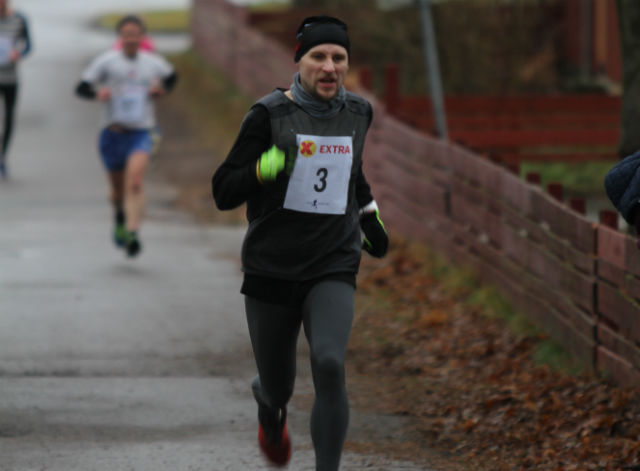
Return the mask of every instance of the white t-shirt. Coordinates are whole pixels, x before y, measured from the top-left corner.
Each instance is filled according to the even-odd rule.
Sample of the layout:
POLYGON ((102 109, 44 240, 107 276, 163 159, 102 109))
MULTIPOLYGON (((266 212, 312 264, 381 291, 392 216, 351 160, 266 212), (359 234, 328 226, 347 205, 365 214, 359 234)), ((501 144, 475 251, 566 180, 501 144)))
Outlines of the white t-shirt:
POLYGON ((149 94, 149 90, 153 84, 157 84, 174 72, 173 66, 164 58, 156 54, 140 50, 134 58, 129 58, 120 50, 109 50, 96 57, 82 74, 82 80, 90 83, 95 86, 107 86, 111 91, 111 101, 105 104, 105 124, 119 124, 131 129, 150 129, 156 125, 154 103, 149 94))

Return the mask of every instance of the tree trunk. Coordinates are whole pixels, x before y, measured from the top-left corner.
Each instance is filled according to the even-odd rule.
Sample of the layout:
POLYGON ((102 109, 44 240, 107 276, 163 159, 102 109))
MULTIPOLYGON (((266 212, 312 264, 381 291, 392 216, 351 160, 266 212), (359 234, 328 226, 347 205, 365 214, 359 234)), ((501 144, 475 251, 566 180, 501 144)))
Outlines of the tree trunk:
POLYGON ((619 157, 623 158, 635 152, 640 150, 640 0, 617 0, 623 69, 623 94, 621 120, 621 137, 619 149, 619 157))

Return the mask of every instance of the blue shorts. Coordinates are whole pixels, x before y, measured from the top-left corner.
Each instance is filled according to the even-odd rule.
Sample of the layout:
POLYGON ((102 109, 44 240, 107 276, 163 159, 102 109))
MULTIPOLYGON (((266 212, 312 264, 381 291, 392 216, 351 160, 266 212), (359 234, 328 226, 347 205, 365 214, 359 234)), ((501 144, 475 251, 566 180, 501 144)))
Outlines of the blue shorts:
POLYGON ((116 131, 106 128, 101 133, 99 137, 99 150, 103 163, 107 170, 112 171, 117 171, 124 170, 129 156, 137 152, 143 152, 150 154, 153 147, 151 136, 149 130, 121 130, 116 131))

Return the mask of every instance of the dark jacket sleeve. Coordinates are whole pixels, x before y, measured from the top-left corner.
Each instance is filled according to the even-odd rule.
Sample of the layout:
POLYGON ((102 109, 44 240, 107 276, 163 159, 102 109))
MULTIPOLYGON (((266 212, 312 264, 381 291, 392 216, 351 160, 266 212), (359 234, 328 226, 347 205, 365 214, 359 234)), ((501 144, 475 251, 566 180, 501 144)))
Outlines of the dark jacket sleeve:
MULTIPOLYGON (((356 199, 358 203, 359 208, 362 208, 372 201, 374 199, 372 195, 370 186, 365 177, 362 166, 362 162, 361 162, 358 170, 358 174, 356 182, 356 199)), ((373 112, 371 106, 368 107, 369 119, 369 127, 371 123, 373 118, 373 112)))
POLYGON ((606 191, 610 200, 628 224, 632 225, 635 223, 634 218, 635 211, 640 199, 640 151, 627 157, 615 165, 607 174, 604 181, 606 191))
POLYGON ((271 127, 268 112, 263 106, 254 106, 245 117, 237 138, 231 150, 225 160, 216 171, 212 178, 212 193, 217 207, 221 210, 232 209, 247 201, 251 194, 259 190, 261 186, 256 176, 256 163, 261 154, 269 148, 271 140, 271 127))
POLYGON ((22 48, 20 51, 20 57, 24 58, 26 56, 31 52, 32 48, 32 43, 27 20, 25 16, 21 13, 17 13, 17 15, 22 21, 22 27, 19 33, 19 38, 22 42, 22 48))

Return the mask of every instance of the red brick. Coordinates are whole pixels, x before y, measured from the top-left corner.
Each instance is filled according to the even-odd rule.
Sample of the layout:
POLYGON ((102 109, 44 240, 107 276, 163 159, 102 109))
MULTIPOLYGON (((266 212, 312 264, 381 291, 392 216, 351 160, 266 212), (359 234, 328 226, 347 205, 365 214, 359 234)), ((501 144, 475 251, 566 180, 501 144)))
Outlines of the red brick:
POLYGON ((636 276, 640 276, 640 251, 637 246, 635 238, 628 235, 625 238, 625 269, 630 273, 636 276))
POLYGON ((559 237, 566 240, 580 250, 586 252, 594 252, 596 245, 596 236, 593 223, 582 216, 576 213, 563 204, 556 201, 551 197, 540 191, 534 191, 531 198, 532 210, 531 214, 535 221, 543 222, 547 224, 551 232, 555 234, 559 237))
POLYGON ((454 220, 464 225, 469 225, 474 228, 477 232, 486 233, 485 228, 487 217, 486 215, 487 211, 481 206, 473 203, 469 200, 453 192, 452 191, 450 202, 451 200, 451 215, 454 220))
POLYGON ((636 344, 632 342, 620 335, 612 329, 604 324, 599 323, 597 327, 597 336, 598 342, 604 346, 605 348, 623 358, 631 364, 637 369, 640 369, 640 347, 636 344))
POLYGON ((501 182, 498 195, 503 201, 515 209, 525 214, 529 214, 531 210, 531 186, 525 182, 519 177, 508 172, 505 172, 500 175, 501 182))
POLYGON ((555 341, 576 357, 585 367, 590 367, 594 362, 594 354, 595 344, 593 336, 586 336, 581 333, 582 327, 576 328, 566 316, 559 312, 552 306, 536 296, 526 293, 518 305, 519 308, 528 314, 530 319, 536 324, 545 330, 550 336, 555 341))
POLYGON ((598 241, 597 254, 599 259, 605 260, 615 266, 624 270, 626 265, 625 261, 626 257, 626 246, 625 235, 615 230, 602 225, 598 225, 597 233, 598 241))
POLYGON ((626 275, 624 271, 617 266, 612 263, 608 261, 603 259, 599 259, 597 265, 597 276, 602 279, 607 281, 610 283, 619 287, 624 287, 626 275))
POLYGON ((519 265, 524 267, 528 266, 528 253, 526 248, 528 243, 527 239, 521 235, 519 233, 515 228, 505 225, 503 229, 502 242, 503 253, 512 259, 519 265))
POLYGON ((602 281, 598 281, 597 286, 597 312, 617 327, 620 334, 632 341, 640 342, 640 306, 630 298, 615 288, 602 281))
POLYGON ((640 371, 634 367, 631 363, 602 346, 597 347, 597 369, 608 376, 618 384, 622 386, 633 387, 640 385, 640 371))

